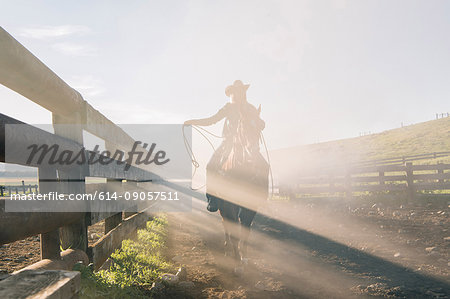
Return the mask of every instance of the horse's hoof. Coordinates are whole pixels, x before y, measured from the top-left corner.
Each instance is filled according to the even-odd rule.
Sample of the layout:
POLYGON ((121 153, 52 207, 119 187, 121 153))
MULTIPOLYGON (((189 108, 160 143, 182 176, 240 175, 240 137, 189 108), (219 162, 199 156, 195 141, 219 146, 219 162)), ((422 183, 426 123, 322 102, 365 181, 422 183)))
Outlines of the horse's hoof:
POLYGON ((244 265, 248 265, 249 261, 249 259, 247 258, 241 257, 241 263, 244 265))
POLYGON ((244 267, 240 266, 236 267, 234 269, 234 274, 240 277, 244 274, 244 267))

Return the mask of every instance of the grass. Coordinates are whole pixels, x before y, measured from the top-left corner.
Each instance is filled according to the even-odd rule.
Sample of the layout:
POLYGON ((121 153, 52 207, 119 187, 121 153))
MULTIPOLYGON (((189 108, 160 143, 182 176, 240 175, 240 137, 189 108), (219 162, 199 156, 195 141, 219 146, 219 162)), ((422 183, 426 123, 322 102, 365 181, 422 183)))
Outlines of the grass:
MULTIPOLYGON (((366 161, 397 157, 446 151, 450 151, 450 117, 429 121, 365 136, 332 141, 277 150, 271 152, 273 164, 279 163, 280 167, 290 162, 308 169, 313 169, 319 166, 333 165, 341 163, 346 164, 350 162, 366 161), (288 161, 284 158, 287 157, 288 161)), ((433 161, 421 160, 414 162, 419 164, 441 162, 450 163, 450 157, 444 157, 433 161)))
MULTIPOLYGON (((311 187, 320 187, 321 184, 302 183, 301 177, 323 177, 330 176, 337 177, 360 162, 401 157, 450 151, 450 117, 440 119, 403 127, 365 136, 307 145, 277 150, 271 152, 272 167, 274 175, 284 186, 311 187)), ((416 160, 412 162, 414 165, 425 164, 450 163, 450 156, 432 159, 416 160)), ((354 192, 354 195, 374 195, 378 196, 385 195, 406 196, 404 192, 396 191, 378 192, 354 192)), ((418 191, 420 195, 438 195, 448 194, 448 190, 438 190, 434 191, 418 191)), ((357 177, 377 177, 379 173, 366 173, 353 176, 357 177)), ((404 172, 385 172, 386 177, 394 175, 404 175, 404 172)), ((320 194, 297 194, 302 197, 311 196, 330 195, 327 193, 320 194)), ((378 182, 361 182, 354 185, 376 185, 378 182)), ((414 174, 427 174, 435 173, 435 171, 415 171, 414 174)), ((396 184, 390 181, 386 184, 396 184)), ((416 180, 415 184, 421 182, 416 180)), ((326 186, 327 182, 321 185, 326 186)))
POLYGON ((167 218, 164 216, 160 216, 148 221, 145 228, 137 231, 137 240, 124 240, 120 249, 116 250, 111 256, 113 263, 109 270, 102 270, 94 273, 91 268, 78 265, 77 270, 81 272, 82 276, 80 298, 148 298, 150 295, 149 290, 153 282, 157 280, 161 274, 175 270, 174 266, 165 260, 163 253, 167 236, 167 218))
POLYGON ((338 148, 352 154, 367 160, 381 159, 399 156, 404 156, 444 151, 450 151, 450 118, 445 118, 441 119, 425 122, 396 129, 385 131, 381 133, 355 138, 340 140, 323 145, 327 147, 330 146, 334 148, 338 148))

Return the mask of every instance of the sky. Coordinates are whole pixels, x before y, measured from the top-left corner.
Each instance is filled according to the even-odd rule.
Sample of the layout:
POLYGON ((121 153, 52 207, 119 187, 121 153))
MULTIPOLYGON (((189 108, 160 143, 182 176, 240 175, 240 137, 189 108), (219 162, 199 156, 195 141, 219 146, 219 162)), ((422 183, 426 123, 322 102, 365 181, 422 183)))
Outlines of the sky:
MULTIPOLYGON (((228 100, 224 92, 225 87, 237 79, 251 84, 248 93, 249 102, 262 108, 261 117, 266 121, 265 138, 270 149, 274 149, 358 136, 362 132, 378 132, 435 118, 435 113, 450 112, 450 1, 362 1, 352 0, 316 1, 30 1, 1 1, 0 25, 70 85, 79 91, 88 102, 115 123, 181 123, 188 119, 206 117, 218 111, 228 100)), ((31 124, 51 122, 51 113, 0 84, 0 112, 31 124)), ((220 131, 220 125, 213 130, 220 131)))

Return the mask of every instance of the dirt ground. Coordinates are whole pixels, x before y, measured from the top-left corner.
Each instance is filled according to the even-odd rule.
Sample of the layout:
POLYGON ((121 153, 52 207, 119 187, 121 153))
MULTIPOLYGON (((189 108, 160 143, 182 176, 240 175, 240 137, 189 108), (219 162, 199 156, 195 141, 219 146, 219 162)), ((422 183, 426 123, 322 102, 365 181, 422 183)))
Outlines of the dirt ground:
POLYGON ((250 238, 249 260, 240 276, 233 272, 235 265, 232 260, 223 255, 223 236, 220 217, 205 211, 202 205, 194 206, 192 213, 170 214, 170 227, 169 258, 187 268, 188 280, 194 281, 194 288, 186 290, 186 297, 197 298, 326 298, 446 298, 450 297, 449 263, 450 225, 448 204, 400 205, 393 203, 352 202, 340 203, 314 200, 291 203, 273 203, 262 211, 271 216, 258 215, 255 220, 250 238))
MULTIPOLYGON (((8 244, 0 245, 0 273, 11 273, 17 270, 19 270, 40 260, 40 236, 36 235, 23 240, 16 241, 8 244)), ((102 221, 88 228, 88 243, 89 245, 93 244, 101 238, 104 234, 104 221, 102 221)))
POLYGON ((3 272, 11 273, 15 271, 39 261, 40 259, 40 241, 39 236, 34 236, 26 239, 14 242, 9 244, 5 244, 0 246, 0 273, 3 272))
MULTIPOLYGON (((180 297, 190 298, 409 298, 450 298, 450 220, 448 216, 450 210, 448 201, 401 204, 397 201, 365 200, 344 201, 311 199, 286 202, 272 202, 262 209, 255 219, 249 239, 250 243, 247 263, 236 265, 234 261, 223 254, 223 228, 218 213, 210 213, 206 211, 204 202, 194 200, 192 212, 169 213, 169 238, 167 257, 176 264, 185 266, 188 274, 187 280, 193 282, 193 287, 186 287, 180 297)), ((39 260, 39 237, 36 237, 0 246, 0 272, 12 272, 39 260)), ((89 228, 90 244, 101 238, 104 227, 100 224, 89 228)))

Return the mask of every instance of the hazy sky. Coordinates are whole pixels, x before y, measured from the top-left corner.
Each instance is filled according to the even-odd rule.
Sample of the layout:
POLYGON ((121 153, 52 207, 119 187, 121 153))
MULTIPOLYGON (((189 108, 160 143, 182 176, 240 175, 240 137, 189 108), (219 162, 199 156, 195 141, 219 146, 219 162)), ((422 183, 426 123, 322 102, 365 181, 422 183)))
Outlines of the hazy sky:
MULTIPOLYGON (((262 106, 262 116, 267 122, 265 133, 270 149, 355 136, 364 131, 376 132, 434 118, 437 112, 450 112, 450 1, 260 1, 17 1, 0 1, 0 25, 74 88, 80 91, 86 100, 116 123, 180 123, 187 119, 210 116, 227 102, 223 89, 237 78, 252 84, 247 94, 250 102, 262 106)), ((29 123, 49 123, 51 119, 49 112, 0 85, 1 112, 29 123)))

